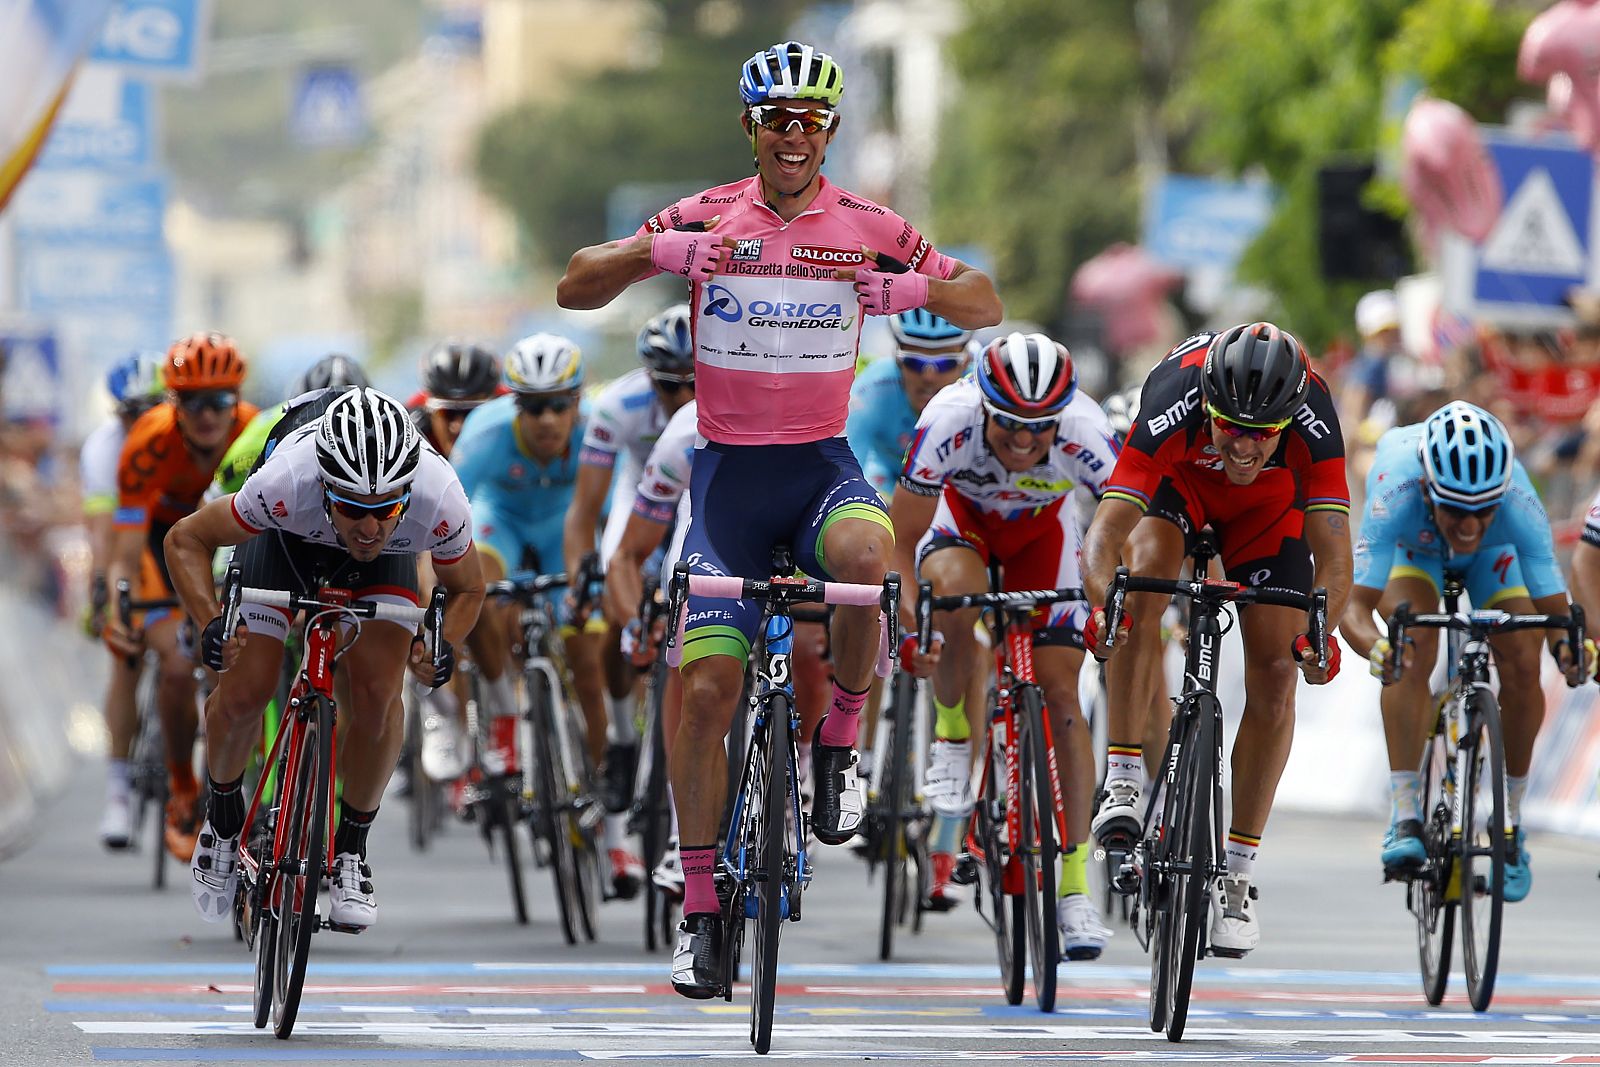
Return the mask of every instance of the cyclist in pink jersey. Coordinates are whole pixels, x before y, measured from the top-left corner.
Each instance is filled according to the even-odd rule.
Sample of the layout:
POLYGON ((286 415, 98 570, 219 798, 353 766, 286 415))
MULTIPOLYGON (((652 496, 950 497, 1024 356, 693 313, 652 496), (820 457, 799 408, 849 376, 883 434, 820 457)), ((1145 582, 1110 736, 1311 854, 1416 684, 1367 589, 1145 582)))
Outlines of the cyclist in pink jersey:
MULTIPOLYGON (((797 564, 813 575, 843 582, 881 583, 892 548, 892 526, 843 437, 863 314, 890 315, 921 306, 969 330, 998 323, 1003 309, 986 275, 943 254, 896 213, 833 186, 819 172, 838 125, 843 75, 830 56, 792 40, 755 54, 741 69, 742 124, 754 154, 757 175, 683 199, 647 221, 632 238, 577 250, 557 288, 558 303, 573 309, 601 308, 635 282, 669 270, 688 278, 696 348, 698 427, 702 439, 691 476, 691 521, 682 556, 698 574, 765 575, 776 544, 790 545, 797 564)), ((683 646, 684 715, 672 748, 670 774, 680 827, 686 899, 671 976, 679 993, 699 1000, 716 995, 723 922, 713 883, 715 846, 725 793, 726 765, 723 747, 761 611, 755 603, 691 599, 683 646)), ((837 608, 832 635, 836 676, 829 713, 814 736, 814 832, 825 843, 840 844, 853 837, 864 805, 853 745, 876 654, 876 608, 837 608)))

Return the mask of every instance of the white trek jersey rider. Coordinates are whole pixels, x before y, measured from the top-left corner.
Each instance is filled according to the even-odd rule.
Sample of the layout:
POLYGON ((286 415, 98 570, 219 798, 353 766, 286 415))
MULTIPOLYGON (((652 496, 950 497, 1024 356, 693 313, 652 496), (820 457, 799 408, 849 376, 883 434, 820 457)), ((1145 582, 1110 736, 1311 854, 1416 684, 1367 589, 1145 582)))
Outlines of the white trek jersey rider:
MULTIPOLYGON (((324 495, 316 449, 317 422, 312 422, 288 436, 257 471, 250 475, 232 499, 232 514, 243 528, 255 534, 274 529, 315 545, 343 549, 324 509, 324 495)), ((382 550, 384 554, 413 555, 428 551, 436 567, 458 562, 472 546, 471 509, 451 464, 424 441, 406 512, 382 550)), ((285 631, 267 613, 282 617, 282 612, 247 603, 244 615, 249 629, 281 638, 285 631)), ((400 604, 415 604, 412 593, 397 589, 394 593, 370 595, 365 599, 400 604)))
POLYGON ((582 443, 580 460, 583 464, 612 466, 613 472, 610 507, 605 523, 600 546, 602 565, 607 565, 621 539, 634 489, 653 447, 666 425, 668 418, 646 368, 638 368, 609 383, 592 401, 582 443))

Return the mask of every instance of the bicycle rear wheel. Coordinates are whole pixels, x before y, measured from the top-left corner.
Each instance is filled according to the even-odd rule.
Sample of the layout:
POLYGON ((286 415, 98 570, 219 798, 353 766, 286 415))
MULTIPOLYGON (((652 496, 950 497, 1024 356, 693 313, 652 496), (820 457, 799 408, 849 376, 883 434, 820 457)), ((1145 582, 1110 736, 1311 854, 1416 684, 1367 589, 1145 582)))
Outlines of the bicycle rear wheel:
POLYGON ((665 855, 670 833, 670 814, 668 810, 664 729, 661 714, 666 672, 665 658, 659 657, 652 669, 647 690, 646 745, 640 763, 631 826, 640 833, 646 879, 645 890, 645 942, 647 951, 654 952, 660 947, 671 944, 672 901, 651 876, 665 855))
POLYGON ((1029 684, 1019 687, 1022 730, 1019 745, 1021 800, 1021 849, 1029 951, 1036 1003, 1042 1013, 1054 1011, 1060 950, 1060 936, 1056 918, 1058 864, 1057 823, 1050 769, 1050 753, 1045 739, 1043 695, 1036 685, 1029 684))
POLYGON ((756 927, 752 968, 751 1041, 759 1055, 770 1050, 780 935, 785 915, 784 899, 788 893, 787 878, 788 831, 790 816, 787 747, 790 707, 787 695, 776 691, 768 697, 767 722, 763 738, 762 798, 756 829, 760 859, 756 879, 758 885, 756 927))
POLYGON ((1438 725, 1426 744, 1419 768, 1423 801, 1423 838, 1427 856, 1425 867, 1407 885, 1408 906, 1416 921, 1420 969, 1424 994, 1429 1004, 1436 1006, 1442 1002, 1448 982, 1457 901, 1449 899, 1446 890, 1453 866, 1451 843, 1451 797, 1447 787, 1449 769, 1448 743, 1438 725))
POLYGON ((1503 738, 1498 702, 1491 692, 1479 689, 1468 697, 1466 723, 1474 724, 1471 735, 1461 737, 1461 752, 1465 758, 1465 775, 1458 778, 1458 788, 1463 790, 1461 802, 1463 836, 1459 853, 1464 966, 1470 1003, 1477 1012, 1489 1010, 1498 968, 1504 898, 1506 855, 1511 843, 1506 821, 1505 804, 1506 793, 1503 738))
POLYGON ((292 1033, 303 989, 311 936, 318 926, 317 899, 323 868, 325 831, 327 826, 330 783, 333 779, 332 754, 332 705, 325 697, 314 697, 310 715, 302 728, 301 749, 287 779, 281 783, 284 803, 279 816, 287 819, 285 847, 276 881, 278 943, 275 948, 273 1021, 276 1037, 286 1040, 292 1033))
POLYGON ((1008 1004, 1015 1006, 1022 1002, 1027 952, 1025 898, 1020 894, 1013 895, 1006 892, 1005 877, 1009 854, 1004 838, 1005 819, 1006 762, 990 728, 985 737, 988 755, 983 788, 975 808, 976 836, 983 852, 982 890, 987 894, 992 914, 991 926, 996 939, 1002 986, 1008 1004))

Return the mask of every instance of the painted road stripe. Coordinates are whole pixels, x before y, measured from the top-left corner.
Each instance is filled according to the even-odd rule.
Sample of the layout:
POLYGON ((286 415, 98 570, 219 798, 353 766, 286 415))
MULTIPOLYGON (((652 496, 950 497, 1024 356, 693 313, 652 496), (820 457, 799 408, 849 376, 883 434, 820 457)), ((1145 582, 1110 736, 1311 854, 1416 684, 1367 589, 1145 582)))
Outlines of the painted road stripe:
MULTIPOLYGON (((689 1016, 747 1014, 748 1005, 722 1003, 671 1003, 635 1006, 574 1004, 535 1006, 519 1004, 483 1005, 461 1004, 321 1004, 302 1001, 299 1015, 386 1015, 500 1017, 583 1015, 689 1016)), ((1437 1009, 1376 1011, 1364 1009, 1342 1010, 1250 1009, 1227 1011, 1191 1006, 1189 1019, 1398 1022, 1405 1023, 1435 1022, 1460 1023, 1467 1018, 1486 1025, 1521 1023, 1543 1025, 1600 1026, 1600 1014, 1556 1014, 1547 1012, 1471 1014, 1437 1009)), ((775 1005, 778 1015, 852 1017, 910 1016, 932 1018, 1041 1018, 1040 1013, 1030 1007, 999 1005, 958 1005, 915 1008, 906 1006, 874 1007, 840 1003, 811 1005, 775 1005)), ((119 1000, 110 1001, 64 1000, 44 1002, 46 1012, 61 1014, 248 1015, 254 1010, 249 1003, 222 1004, 211 1002, 119 1000)), ((1086 1007, 1058 1006, 1053 1017, 1146 1019, 1144 1008, 1086 1007)))
MULTIPOLYGON (((315 977, 471 977, 516 975, 659 976, 666 970, 663 963, 646 962, 500 963, 333 963, 312 961, 308 972, 315 977)), ((1206 984, 1376 986, 1416 986, 1419 981, 1416 970, 1354 971, 1201 966, 1195 976, 1206 984)), ((784 976, 796 978, 884 978, 901 981, 920 979, 949 980, 992 980, 997 972, 993 966, 882 964, 785 964, 781 965, 784 976)), ((44 973, 54 977, 101 977, 250 976, 254 965, 247 962, 199 962, 163 964, 79 964, 47 966, 44 973)), ((1516 987, 1590 990, 1600 994, 1600 975, 1500 974, 1496 981, 1496 989, 1516 987)), ((1063 983, 1147 980, 1148 966, 1115 966, 1096 963, 1084 969, 1072 964, 1063 965, 1058 980, 1063 983)))
MULTIPOLYGON (((511 1039, 550 1038, 568 1042, 586 1037, 653 1038, 748 1038, 748 1023, 654 1023, 636 1022, 498 1023, 404 1022, 385 1020, 364 1022, 307 1022, 296 1026, 296 1033, 308 1035, 438 1039, 511 1039)), ((1318 1041, 1339 1044, 1389 1043, 1396 1045, 1454 1042, 1485 1044, 1600 1046, 1600 1032, 1567 1032, 1525 1029, 1497 1030, 1458 1029, 1448 1030, 1304 1028, 1248 1028, 1207 1026, 1186 1030, 1185 1039, 1192 1042, 1235 1041, 1318 1041)), ((1143 1026, 1100 1026, 1061 1024, 1007 1025, 953 1024, 935 1028, 940 1041, 981 1039, 1006 1042, 1167 1040, 1143 1026)), ((73 1025, 88 1034, 187 1036, 248 1036, 260 1034, 249 1021, 198 1021, 78 1020, 73 1025)), ((815 1041, 869 1038, 883 1041, 931 1038, 929 1025, 868 1023, 859 1024, 819 1023, 776 1026, 773 1032, 814 1046, 815 1041)))
MULTIPOLYGON (((1184 1063, 1191 1062, 1263 1063, 1466 1064, 1486 1066, 1600 1064, 1600 1056, 1555 1054, 1497 1055, 1430 1053, 1425 1060, 1403 1053, 1208 1052, 1194 1049, 1081 1051, 941 1049, 884 1048, 874 1046, 857 1049, 823 1051, 774 1048, 764 1059, 849 1060, 927 1060, 931 1058, 992 1061, 1007 1060, 1086 1062, 1184 1063)), ((242 1047, 227 1049, 227 1061, 324 1061, 344 1063, 426 1061, 506 1061, 537 1062, 586 1060, 725 1060, 753 1058, 750 1050, 548 1050, 352 1049, 348 1047, 309 1048, 298 1045, 276 1044, 270 1047, 242 1047)), ((218 1051, 168 1048, 97 1047, 92 1050, 95 1060, 131 1062, 214 1062, 218 1051)))
MULTIPOLYGON (((314 996, 411 997, 480 996, 666 996, 672 992, 669 984, 488 984, 402 983, 380 984, 312 982, 307 982, 304 992, 314 996)), ((776 988, 779 997, 818 997, 864 999, 995 999, 1002 996, 998 985, 944 985, 782 984, 776 988)), ((1202 988, 1191 991, 1191 1002, 1264 1002, 1290 1005, 1319 1004, 1358 1004, 1384 1008, 1394 1007, 1398 994, 1348 991, 1288 991, 1202 988)), ((241 982, 119 982, 71 981, 53 983, 55 994, 114 996, 145 995, 177 996, 215 994, 250 995, 253 985, 241 982)), ((1509 994, 1497 987, 1496 1002, 1502 1007, 1547 1008, 1592 1008, 1600 1005, 1592 996, 1509 994)), ((1061 986, 1061 997, 1070 1000, 1145 1002, 1149 998, 1146 985, 1121 986, 1061 986)), ((1450 1002, 1465 1004, 1463 996, 1458 992, 1450 1002)), ((736 986, 736 995, 748 991, 748 985, 736 986)))

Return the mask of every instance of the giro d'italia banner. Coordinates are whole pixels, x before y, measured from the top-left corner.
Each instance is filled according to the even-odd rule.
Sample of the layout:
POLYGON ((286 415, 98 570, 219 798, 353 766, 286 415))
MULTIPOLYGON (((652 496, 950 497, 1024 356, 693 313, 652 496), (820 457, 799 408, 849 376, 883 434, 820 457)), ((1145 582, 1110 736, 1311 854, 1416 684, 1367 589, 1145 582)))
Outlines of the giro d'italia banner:
POLYGON ((113 0, 0 0, 0 211, 35 159, 61 106, 75 66, 97 40, 113 0))

